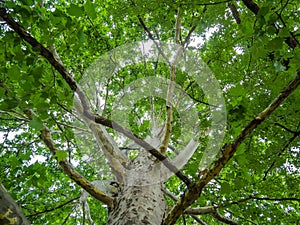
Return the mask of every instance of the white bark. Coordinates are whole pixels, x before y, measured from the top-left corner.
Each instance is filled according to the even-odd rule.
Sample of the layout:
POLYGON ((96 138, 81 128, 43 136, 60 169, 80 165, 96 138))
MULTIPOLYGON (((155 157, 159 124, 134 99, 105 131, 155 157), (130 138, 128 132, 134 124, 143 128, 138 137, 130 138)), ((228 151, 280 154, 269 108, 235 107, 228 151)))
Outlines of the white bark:
POLYGON ((115 200, 113 209, 109 213, 108 225, 160 225, 163 219, 166 208, 166 204, 162 187, 162 183, 160 177, 160 169, 154 169, 155 161, 151 155, 150 157, 148 152, 141 150, 142 151, 138 157, 131 163, 131 168, 127 173, 127 180, 122 191, 115 200))

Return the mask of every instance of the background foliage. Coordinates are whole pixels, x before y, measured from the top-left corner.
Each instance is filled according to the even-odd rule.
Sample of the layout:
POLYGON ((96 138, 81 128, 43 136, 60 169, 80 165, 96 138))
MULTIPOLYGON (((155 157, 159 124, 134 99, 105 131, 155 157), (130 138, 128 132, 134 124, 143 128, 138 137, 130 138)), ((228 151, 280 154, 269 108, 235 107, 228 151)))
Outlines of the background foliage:
MULTIPOLYGON (((221 85, 226 102, 228 121, 228 125, 224 144, 233 140, 255 115, 265 108, 295 76, 300 64, 300 46, 292 48, 285 43, 286 39, 292 35, 297 38, 300 34, 300 24, 299 17, 300 1, 278 0, 267 1, 257 0, 260 9, 256 16, 240 1, 122 1, 99 0, 73 1, 39 1, 27 0, 15 1, 11 0, 0 4, 8 9, 10 14, 34 37, 45 46, 54 46, 65 66, 75 74, 75 79, 79 81, 85 69, 101 55, 123 44, 149 39, 139 19, 141 17, 155 38, 163 41, 173 40, 175 32, 175 16, 179 7, 181 12, 182 40, 186 37, 191 27, 196 26, 191 38, 190 48, 194 48, 211 69, 221 85), (234 18, 228 6, 229 2, 236 5, 239 20, 234 18)), ((57 156, 70 160, 77 170, 90 180, 111 178, 105 167, 98 168, 97 164, 103 165, 104 159, 99 159, 94 163, 83 156, 89 151, 95 152, 96 146, 91 144, 88 149, 84 143, 89 142, 88 138, 74 139, 72 107, 73 93, 50 64, 3 22, 1 22, 0 39, 1 45, 0 52, 0 124, 1 128, 0 180, 16 200, 33 224, 80 224, 82 215, 78 200, 81 191, 60 169, 50 152, 39 139, 39 131, 43 122, 54 132, 53 138, 57 147, 62 150, 57 156), (33 109, 37 114, 30 122, 23 113, 23 109, 33 109)), ((201 196, 192 206, 218 205, 221 215, 235 220, 240 224, 297 224, 300 219, 299 208, 299 170, 300 90, 298 89, 261 125, 244 141, 233 158, 215 179, 208 184, 201 196)), ((108 88, 110 94, 103 114, 109 118, 114 100, 114 94, 133 80, 145 76, 147 68, 137 66, 124 71, 120 71, 111 81, 108 88)), ((200 89, 184 76, 179 76, 177 81, 189 95, 199 102, 201 110, 208 110, 200 102, 206 100, 200 89)), ((94 199, 89 198, 91 214, 96 224, 105 224, 107 217, 107 209, 94 199)), ((202 145, 182 171, 195 178, 203 146, 202 145)), ((178 197, 184 190, 182 183, 175 177, 171 177, 166 183, 166 187, 178 197)), ((144 101, 139 101, 135 106, 132 121, 138 116, 149 109, 144 101)), ((148 126, 147 122, 140 125, 132 123, 132 130, 141 136, 146 136, 148 126)), ((209 215, 200 215, 207 224, 219 224, 216 218, 209 215)), ((177 224, 193 224, 193 219, 186 215, 179 220, 177 224)), ((176 141, 179 137, 175 126, 172 142, 176 147, 176 141)), ((164 68, 162 64, 156 71, 163 75, 164 68)), ((174 202, 168 198, 168 202, 171 206, 174 202)))

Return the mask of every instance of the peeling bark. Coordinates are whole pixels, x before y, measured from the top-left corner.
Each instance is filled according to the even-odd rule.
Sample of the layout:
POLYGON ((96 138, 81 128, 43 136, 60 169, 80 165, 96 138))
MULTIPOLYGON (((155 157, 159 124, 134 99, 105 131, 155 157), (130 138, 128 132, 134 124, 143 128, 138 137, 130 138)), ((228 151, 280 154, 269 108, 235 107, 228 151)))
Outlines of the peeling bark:
POLYGON ((109 213, 108 225, 138 225, 142 224, 147 225, 158 225, 162 222, 165 210, 165 201, 161 187, 160 183, 155 185, 139 186, 129 186, 125 187, 120 196, 116 200, 115 206, 113 210, 109 213))
POLYGON ((128 175, 127 180, 122 191, 115 200, 114 207, 109 214, 108 225, 141 225, 139 224, 148 225, 160 225, 163 221, 166 204, 162 187, 162 183, 160 180, 160 170, 155 165, 155 159, 144 150, 132 163, 130 169, 127 174, 128 175))

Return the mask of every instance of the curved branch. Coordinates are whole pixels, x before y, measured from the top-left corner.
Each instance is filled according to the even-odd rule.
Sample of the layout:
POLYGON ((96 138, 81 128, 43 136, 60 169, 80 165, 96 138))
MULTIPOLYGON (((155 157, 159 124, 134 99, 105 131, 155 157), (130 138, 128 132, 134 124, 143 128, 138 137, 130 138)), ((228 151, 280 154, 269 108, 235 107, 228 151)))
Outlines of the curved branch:
POLYGON ((298 131, 294 131, 281 124, 276 122, 276 123, 273 124, 276 126, 278 126, 289 132, 293 134, 297 134, 300 132, 298 131))
POLYGON ((216 207, 212 206, 207 206, 203 207, 193 208, 189 208, 184 212, 190 215, 199 215, 208 214, 212 214, 216 212, 216 207))
POLYGON ((199 172, 199 178, 197 183, 186 190, 183 195, 181 199, 177 201, 176 205, 171 209, 163 222, 163 225, 170 225, 175 223, 180 216, 200 195, 203 189, 206 185, 210 181, 219 174, 222 169, 226 164, 232 157, 238 148, 248 135, 254 130, 279 107, 282 102, 286 100, 289 95, 300 85, 300 72, 298 72, 294 80, 292 80, 280 94, 273 101, 267 108, 260 113, 245 127, 234 141, 233 143, 225 145, 221 150, 221 154, 217 160, 211 164, 209 168, 199 172))
MULTIPOLYGON (((198 209, 196 208, 190 208, 186 210, 185 213, 192 217, 192 218, 200 224, 205 225, 207 225, 204 221, 197 217, 197 215, 200 215, 196 213, 195 214, 192 212, 196 212, 194 211, 198 209), (190 211, 191 210, 193 211, 190 211)), ((176 196, 175 197, 173 193, 166 189, 163 189, 163 192, 174 201, 178 201, 177 197, 176 196)), ((200 211, 203 212, 209 208, 211 206, 206 206, 208 207, 200 207, 200 211)), ((202 214, 206 214, 204 213, 199 213, 202 214)))
POLYGON ((88 103, 85 96, 83 92, 79 87, 75 80, 72 78, 72 74, 61 64, 56 60, 51 52, 41 44, 27 32, 25 31, 23 27, 13 20, 13 18, 7 13, 5 8, 0 8, 0 15, 14 31, 18 33, 20 37, 30 44, 33 47, 39 51, 41 55, 45 57, 48 61, 61 75, 71 89, 77 93, 80 99, 82 106, 84 110, 84 116, 100 124, 111 128, 123 134, 127 137, 132 140, 137 144, 145 149, 151 154, 159 160, 170 170, 175 173, 178 178, 180 179, 188 186, 192 185, 191 180, 175 166, 174 166, 166 156, 162 155, 159 151, 129 130, 123 127, 117 123, 111 120, 105 118, 98 115, 95 115, 88 111, 89 109, 88 103))
POLYGON ((62 203, 55 207, 53 207, 49 209, 43 210, 45 211, 37 212, 36 213, 26 216, 29 217, 33 217, 38 216, 45 213, 51 212, 58 209, 63 207, 67 205, 80 198, 80 196, 73 198, 63 203, 62 203))
POLYGON ((123 183, 124 182, 125 170, 124 166, 125 168, 129 163, 129 158, 121 152, 122 151, 118 148, 117 144, 111 137, 102 125, 95 123, 94 120, 90 120, 85 117, 83 108, 82 107, 81 103, 76 94, 75 95, 74 106, 77 112, 81 117, 84 121, 84 123, 88 126, 92 133, 97 143, 102 150, 105 156, 109 163, 111 169, 114 174, 117 178, 119 182, 123 183))
POLYGON ((265 172, 264 175, 263 180, 266 180, 266 178, 268 174, 274 166, 277 160, 277 158, 279 158, 290 145, 300 134, 300 132, 296 132, 288 141, 283 148, 282 147, 278 153, 277 153, 276 157, 273 161, 271 165, 269 167, 265 172))
MULTIPOLYGON (((68 162, 68 161, 64 159, 57 162, 59 163, 59 164, 65 173, 67 175, 80 186, 84 189, 90 194, 97 199, 110 207, 114 206, 113 205, 113 198, 108 195, 105 193, 99 190, 90 182, 73 168, 68 162)), ((54 157, 55 157, 58 150, 55 146, 55 145, 52 138, 51 133, 47 127, 43 125, 40 136, 41 139, 46 145, 50 150, 54 157)), ((29 119, 33 118, 34 114, 32 110, 27 110, 23 112, 25 112, 29 119)))
POLYGON ((217 211, 213 213, 212 212, 213 217, 217 219, 218 221, 231 225, 237 225, 239 224, 235 221, 230 219, 223 216, 217 211))

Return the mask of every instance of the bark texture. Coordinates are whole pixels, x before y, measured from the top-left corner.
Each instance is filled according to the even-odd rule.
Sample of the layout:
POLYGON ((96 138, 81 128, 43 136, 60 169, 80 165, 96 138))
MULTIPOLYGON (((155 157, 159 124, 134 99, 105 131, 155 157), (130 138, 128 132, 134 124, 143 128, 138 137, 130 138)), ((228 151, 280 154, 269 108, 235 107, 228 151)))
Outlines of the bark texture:
POLYGON ((29 221, 28 221, 19 207, 12 198, 1 183, 0 184, 0 224, 11 225, 30 225, 29 221))
POLYGON ((109 213, 108 225, 113 225, 160 225, 162 222, 166 208, 166 204, 162 188, 162 183, 160 179, 160 169, 153 158, 146 152, 141 154, 132 162, 131 167, 127 172, 127 180, 122 191, 115 200, 113 209, 109 213))

